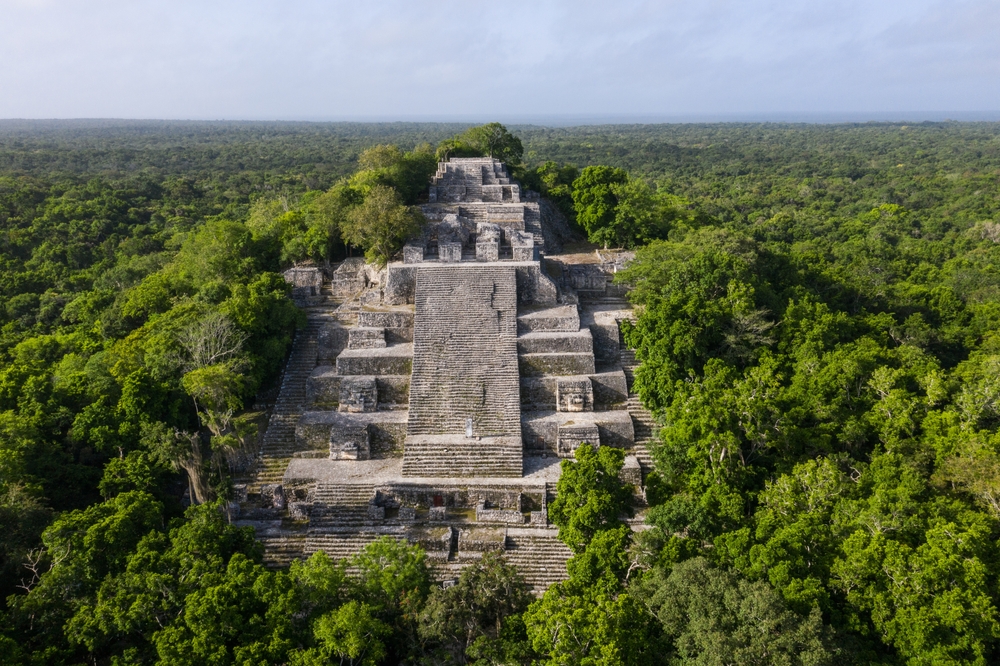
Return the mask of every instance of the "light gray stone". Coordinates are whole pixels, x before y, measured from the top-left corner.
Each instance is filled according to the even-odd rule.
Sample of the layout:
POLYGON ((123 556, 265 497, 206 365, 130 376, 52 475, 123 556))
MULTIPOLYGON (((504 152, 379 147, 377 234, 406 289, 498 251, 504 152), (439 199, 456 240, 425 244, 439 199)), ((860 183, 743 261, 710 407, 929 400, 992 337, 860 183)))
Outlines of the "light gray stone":
POLYGON ((346 376, 341 379, 338 411, 350 413, 372 412, 377 411, 378 398, 376 381, 374 376, 346 376))
POLYGON ((587 377, 558 377, 556 383, 557 412, 578 412, 593 411, 594 405, 594 394, 591 380, 587 377))
POLYGON ((574 456, 577 448, 583 445, 589 445, 596 448, 600 445, 600 438, 598 426, 592 423, 586 424, 567 424, 558 426, 558 447, 557 452, 559 456, 569 458, 574 456))

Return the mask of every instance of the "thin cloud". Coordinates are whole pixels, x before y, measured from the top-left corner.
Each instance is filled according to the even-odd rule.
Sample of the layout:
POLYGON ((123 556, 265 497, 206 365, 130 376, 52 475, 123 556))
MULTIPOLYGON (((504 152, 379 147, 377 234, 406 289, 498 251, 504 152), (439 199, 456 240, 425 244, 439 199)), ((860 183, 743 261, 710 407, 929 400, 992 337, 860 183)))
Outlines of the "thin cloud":
POLYGON ((876 3, 848 0, 823 2, 748 0, 580 2, 512 1, 505 3, 326 2, 315 0, 293 3, 223 0, 205 3, 140 0, 0 0, 0 117, 289 118, 511 116, 538 114, 642 114, 665 115, 855 111, 1000 110, 1000 4, 987 0, 897 0, 876 3))

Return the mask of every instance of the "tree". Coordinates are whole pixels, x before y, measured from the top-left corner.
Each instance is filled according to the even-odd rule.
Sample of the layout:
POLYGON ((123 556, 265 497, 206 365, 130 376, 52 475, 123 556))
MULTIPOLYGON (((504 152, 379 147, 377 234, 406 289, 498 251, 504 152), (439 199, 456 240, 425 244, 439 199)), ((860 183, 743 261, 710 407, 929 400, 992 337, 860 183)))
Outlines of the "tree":
POLYGON ((520 164, 524 151, 523 146, 519 138, 509 132, 505 126, 496 122, 492 122, 479 126, 471 127, 463 133, 441 142, 437 148, 436 155, 438 160, 446 160, 450 157, 471 157, 486 156, 495 158, 511 166, 520 164))
POLYGON ((374 185, 361 204, 349 213, 343 234, 346 241, 365 250, 366 259, 381 266, 385 265, 402 247, 406 240, 416 235, 422 228, 424 221, 419 211, 404 206, 400 197, 394 189, 381 185, 374 185))
POLYGON ((602 446, 595 449, 587 444, 576 448, 575 461, 565 460, 561 463, 562 471, 558 482, 556 499, 549 507, 549 517, 559 528, 559 538, 576 553, 580 553, 599 531, 617 528, 621 525, 621 517, 631 514, 632 494, 618 476, 624 462, 624 453, 620 449, 602 446))
POLYGON ((659 621, 673 650, 671 663, 694 664, 708 666, 733 664, 780 664, 817 666, 834 663, 834 651, 830 648, 832 632, 824 626, 818 608, 803 617, 787 609, 780 596, 764 582, 749 582, 723 570, 714 568, 702 557, 675 564, 669 572, 657 567, 637 585, 635 592, 659 621))
POLYGON ((501 161, 512 165, 519 164, 523 155, 523 147, 519 138, 510 133, 504 125, 496 122, 493 122, 471 128, 462 135, 463 139, 480 150, 487 156, 495 158, 501 161))
POLYGON ((613 226, 618 202, 617 188, 629 183, 629 175, 624 169, 606 166, 588 166, 583 169, 577 179, 573 182, 572 197, 576 214, 576 219, 590 237, 599 234, 601 230, 613 226))
POLYGON ((320 646, 295 655, 290 663, 305 666, 319 666, 329 664, 334 659, 338 659, 341 664, 351 666, 374 666, 382 662, 387 653, 383 640, 392 633, 392 628, 377 618, 373 607, 352 599, 337 609, 319 617, 313 625, 313 633, 320 646))
MULTIPOLYGON (((501 554, 488 552, 481 559, 463 570, 457 583, 450 587, 433 590, 420 614, 419 631, 421 638, 439 645, 449 656, 452 662, 461 664, 477 657, 489 663, 494 659, 502 659, 505 664, 508 658, 523 663, 527 648, 525 635, 518 638, 509 621, 525 611, 531 601, 529 589, 518 570, 505 562, 501 554)), ((523 631, 523 622, 515 626, 523 631)))

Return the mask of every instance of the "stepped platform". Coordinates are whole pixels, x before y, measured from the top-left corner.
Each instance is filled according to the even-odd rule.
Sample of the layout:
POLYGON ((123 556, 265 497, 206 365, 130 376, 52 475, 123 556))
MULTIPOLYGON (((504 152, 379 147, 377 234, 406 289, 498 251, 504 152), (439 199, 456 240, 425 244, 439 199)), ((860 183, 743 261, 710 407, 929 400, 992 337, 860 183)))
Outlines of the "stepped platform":
POLYGON ((507 532, 507 536, 504 554, 508 562, 517 567, 536 596, 540 596, 550 585, 568 579, 566 562, 572 555, 572 551, 558 539, 558 529, 533 530, 510 528, 507 532))
MULTIPOLYGON (((629 449, 634 445, 634 425, 629 413, 626 409, 600 412, 525 412, 522 416, 522 434, 526 447, 533 451, 544 451, 548 453, 570 457, 573 450, 559 449, 567 438, 572 438, 574 447, 581 441, 581 432, 591 432, 598 437, 600 445, 629 449)), ((590 440, 589 434, 585 439, 590 440)))
POLYGON ((522 376, 520 381, 521 389, 521 411, 550 411, 557 410, 560 383, 572 383, 589 382, 592 391, 593 411, 605 411, 626 408, 629 398, 626 378, 622 370, 612 370, 582 375, 554 376, 522 376))
POLYGON ((286 486, 299 487, 313 483, 354 485, 367 484, 377 487, 389 484, 422 485, 437 487, 451 486, 472 487, 536 487, 540 484, 555 483, 560 475, 560 459, 552 455, 522 456, 522 471, 509 477, 478 477, 456 480, 453 475, 404 477, 402 473, 403 460, 398 457, 351 461, 341 460, 294 458, 290 460, 283 477, 283 482, 286 486))
POLYGON ((409 477, 418 476, 499 477, 515 477, 520 475, 522 470, 522 445, 520 437, 467 437, 463 435, 411 435, 405 439, 402 474, 409 477))
POLYGON ((441 163, 422 209, 430 223, 404 246, 401 258, 382 269, 348 258, 330 276, 311 266, 288 272, 297 302, 306 308, 309 325, 296 336, 252 478, 237 486, 237 523, 254 526, 266 549, 268 566, 279 566, 321 550, 338 559, 351 557, 376 539, 386 536, 422 546, 436 580, 455 580, 463 568, 490 551, 503 551, 537 593, 566 577, 566 562, 571 554, 547 520, 547 508, 554 499, 562 462, 580 446, 614 446, 627 451, 621 478, 634 487, 637 507, 644 505, 643 474, 650 469, 649 445, 655 440, 657 424, 634 393, 635 356, 621 341, 620 322, 634 316, 612 276, 629 260, 624 253, 595 252, 540 259, 545 237, 558 244, 561 233, 542 226, 556 214, 533 194, 524 198, 502 164, 490 158, 469 158, 441 163))
POLYGON ((593 353, 559 352, 551 352, 549 353, 541 353, 521 354, 518 358, 519 370, 522 377, 533 377, 571 375, 587 375, 596 373, 596 367, 593 353))
POLYGON ((549 353, 584 353, 593 354, 594 350, 592 332, 585 328, 574 331, 540 331, 526 333, 517 337, 517 349, 520 354, 549 353))
POLYGON ((397 375, 410 374, 414 355, 414 347, 412 343, 402 343, 380 348, 345 349, 336 358, 336 372, 340 375, 397 375))
POLYGON ((576 305, 559 305, 550 307, 524 308, 517 318, 517 328, 520 335, 542 332, 559 332, 578 333, 580 329, 580 318, 578 309, 576 305))

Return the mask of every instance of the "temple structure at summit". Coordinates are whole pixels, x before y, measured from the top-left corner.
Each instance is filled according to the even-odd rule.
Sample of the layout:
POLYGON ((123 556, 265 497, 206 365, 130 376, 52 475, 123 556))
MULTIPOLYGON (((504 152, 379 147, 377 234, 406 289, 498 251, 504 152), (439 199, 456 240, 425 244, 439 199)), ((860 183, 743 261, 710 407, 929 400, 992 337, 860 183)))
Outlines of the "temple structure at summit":
POLYGON ((298 333, 270 414, 258 465, 238 488, 240 521, 255 526, 271 562, 279 565, 322 549, 335 557, 347 557, 384 534, 423 545, 440 580, 454 579, 463 566, 490 550, 503 550, 537 591, 566 576, 565 563, 570 554, 547 519, 562 461, 580 446, 614 446, 627 450, 623 478, 634 486, 641 503, 645 442, 652 434, 652 422, 630 389, 634 357, 620 345, 619 322, 632 314, 611 279, 617 257, 558 254, 545 227, 552 208, 512 182, 503 164, 491 158, 441 162, 422 210, 430 222, 422 236, 407 243, 400 260, 379 271, 359 260, 347 260, 327 277, 315 268, 296 268, 285 274, 308 313, 308 326, 298 333))

